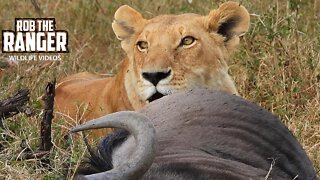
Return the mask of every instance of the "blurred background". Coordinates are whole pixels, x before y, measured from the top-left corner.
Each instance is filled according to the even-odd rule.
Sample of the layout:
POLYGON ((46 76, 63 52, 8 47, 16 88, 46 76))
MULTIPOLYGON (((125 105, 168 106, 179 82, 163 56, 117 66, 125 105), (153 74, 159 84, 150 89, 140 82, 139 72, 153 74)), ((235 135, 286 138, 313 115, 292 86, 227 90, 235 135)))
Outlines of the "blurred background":
MULTIPOLYGON (((108 0, 58 0, 54 1, 44 0, 1 0, 0 7, 0 30, 14 30, 14 18, 23 18, 52 17, 56 19, 57 30, 67 30, 69 35, 69 54, 61 54, 61 61, 30 61, 8 62, 8 54, 0 54, 0 100, 12 95, 19 89, 23 87, 29 88, 31 99, 29 105, 37 111, 35 117, 27 117, 20 115, 4 121, 5 129, 0 130, 1 135, 6 134, 6 138, 0 138, 1 143, 6 147, 1 149, 0 156, 0 179, 46 179, 71 178, 80 158, 84 155, 85 145, 79 140, 72 145, 68 149, 64 148, 66 143, 61 143, 60 127, 53 123, 53 135, 54 147, 50 156, 52 163, 51 171, 38 166, 35 160, 19 161, 13 156, 21 153, 20 143, 25 138, 27 146, 35 150, 39 137, 39 126, 41 118, 41 103, 39 98, 43 93, 47 82, 57 78, 58 81, 64 77, 79 72, 87 71, 100 74, 115 74, 125 55, 111 28, 114 13, 121 5, 126 4, 138 10, 147 18, 151 18, 160 14, 179 14, 189 12, 205 15, 225 1, 219 0, 151 0, 147 1, 137 0, 120 0, 116 1, 108 0)), ((241 96, 259 104, 273 113, 283 121, 298 139, 310 157, 319 175, 320 165, 320 6, 320 0, 241 0, 241 4, 246 7, 251 15, 251 25, 250 30, 241 40, 241 45, 228 63, 230 67, 230 73, 236 81, 236 85, 241 96)))

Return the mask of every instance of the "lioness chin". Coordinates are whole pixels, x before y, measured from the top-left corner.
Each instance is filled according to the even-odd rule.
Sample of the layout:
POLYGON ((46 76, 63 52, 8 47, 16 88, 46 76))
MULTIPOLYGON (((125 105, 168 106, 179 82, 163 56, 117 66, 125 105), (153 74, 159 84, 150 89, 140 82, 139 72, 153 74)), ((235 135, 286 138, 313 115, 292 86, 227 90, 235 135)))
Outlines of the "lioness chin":
MULTIPOLYGON (((88 73, 81 73, 68 77, 59 84, 56 89, 55 105, 58 111, 67 114, 72 118, 66 118, 71 127, 75 125, 74 119, 81 119, 81 123, 85 121, 118 111, 127 110, 137 110, 146 104, 163 96, 178 92, 184 91, 198 87, 224 91, 234 94, 238 94, 233 81, 228 72, 227 60, 239 42, 239 38, 249 29, 250 17, 246 9, 237 2, 228 2, 223 4, 217 9, 211 11, 208 15, 204 16, 193 14, 169 15, 162 15, 149 19, 144 19, 140 13, 126 5, 122 6, 116 11, 112 25, 113 31, 121 42, 121 46, 125 52, 126 56, 118 73, 115 77, 104 78, 88 73), (83 114, 79 113, 79 106, 85 107, 86 111, 83 114)), ((95 135, 100 136, 101 130, 95 135)))

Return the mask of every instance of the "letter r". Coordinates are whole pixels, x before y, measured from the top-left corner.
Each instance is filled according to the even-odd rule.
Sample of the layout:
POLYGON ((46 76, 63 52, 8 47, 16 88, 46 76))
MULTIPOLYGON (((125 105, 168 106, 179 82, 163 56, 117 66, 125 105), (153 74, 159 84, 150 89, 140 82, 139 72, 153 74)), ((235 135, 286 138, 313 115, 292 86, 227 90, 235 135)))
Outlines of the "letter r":
POLYGON ((14 50, 14 32, 13 32, 5 31, 7 32, 2 32, 3 34, 2 33, 3 37, 3 47, 2 51, 5 52, 13 52, 14 50))

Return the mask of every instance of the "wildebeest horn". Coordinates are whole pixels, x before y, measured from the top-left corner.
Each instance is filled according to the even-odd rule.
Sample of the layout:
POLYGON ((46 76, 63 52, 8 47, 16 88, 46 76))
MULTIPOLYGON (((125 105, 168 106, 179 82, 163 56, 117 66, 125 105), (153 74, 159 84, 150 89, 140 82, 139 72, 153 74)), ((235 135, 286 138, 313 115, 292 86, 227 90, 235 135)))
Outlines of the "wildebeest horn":
POLYGON ((110 180, 117 179, 137 179, 141 175, 145 173, 148 169, 152 163, 155 155, 155 146, 156 142, 155 131, 153 124, 149 121, 147 117, 141 114, 136 112, 125 111, 123 112, 118 112, 104 116, 75 127, 76 128, 71 129, 71 132, 75 132, 92 129, 105 128, 107 127, 120 128, 127 130, 134 137, 136 141, 136 149, 129 160, 109 171, 104 172, 91 175, 87 175, 80 178, 89 179, 106 179, 110 180))

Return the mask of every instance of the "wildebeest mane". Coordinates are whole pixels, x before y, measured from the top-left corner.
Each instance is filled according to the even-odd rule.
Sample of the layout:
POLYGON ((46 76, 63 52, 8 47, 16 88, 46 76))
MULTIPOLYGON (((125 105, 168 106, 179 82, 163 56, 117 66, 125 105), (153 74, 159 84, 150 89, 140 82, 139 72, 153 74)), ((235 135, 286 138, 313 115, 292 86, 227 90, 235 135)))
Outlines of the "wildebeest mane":
POLYGON ((89 153, 88 156, 83 159, 76 173, 78 175, 85 175, 97 173, 107 171, 112 169, 113 168, 112 159, 112 154, 113 150, 124 142, 127 138, 129 134, 127 130, 118 129, 114 132, 105 136, 98 144, 97 148, 92 148, 87 142, 86 144, 89 153))

